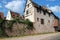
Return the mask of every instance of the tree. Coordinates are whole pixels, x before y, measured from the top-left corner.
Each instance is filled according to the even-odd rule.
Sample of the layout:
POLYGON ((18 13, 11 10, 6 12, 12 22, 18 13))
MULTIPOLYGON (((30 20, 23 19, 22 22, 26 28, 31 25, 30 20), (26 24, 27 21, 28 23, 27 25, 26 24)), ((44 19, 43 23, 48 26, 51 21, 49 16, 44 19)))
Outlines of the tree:
POLYGON ((25 24, 29 25, 27 27, 27 29, 32 30, 34 29, 33 24, 30 20, 26 19, 25 22, 25 24))
POLYGON ((4 35, 3 34, 2 25, 3 20, 4 19, 0 18, 0 36, 4 35))
POLYGON ((4 21, 2 20, 4 19, 0 18, 0 24, 4 21))

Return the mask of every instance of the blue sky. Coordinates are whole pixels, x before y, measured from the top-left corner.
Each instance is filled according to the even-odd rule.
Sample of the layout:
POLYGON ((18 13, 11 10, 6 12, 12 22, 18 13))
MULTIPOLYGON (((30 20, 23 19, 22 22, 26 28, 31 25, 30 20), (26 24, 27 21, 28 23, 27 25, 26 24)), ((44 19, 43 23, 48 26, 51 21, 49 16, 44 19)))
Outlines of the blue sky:
MULTIPOLYGON (((26 2, 26 0, 0 0, 0 12, 4 12, 4 16, 6 16, 9 9, 10 10, 11 10, 18 13, 24 14, 24 10, 26 2)), ((45 6, 54 12, 54 14, 60 18, 60 0, 31 0, 34 2, 38 4, 38 5, 45 6)))

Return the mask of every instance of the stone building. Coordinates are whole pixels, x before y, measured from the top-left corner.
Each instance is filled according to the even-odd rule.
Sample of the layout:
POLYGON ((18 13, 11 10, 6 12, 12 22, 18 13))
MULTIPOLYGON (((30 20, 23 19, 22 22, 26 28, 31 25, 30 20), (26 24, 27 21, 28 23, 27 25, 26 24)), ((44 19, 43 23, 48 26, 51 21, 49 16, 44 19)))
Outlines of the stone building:
POLYGON ((2 12, 0 12, 0 18, 4 19, 4 13, 2 12))
MULTIPOLYGON (((34 33, 38 33, 51 32, 55 32, 54 24, 55 16, 52 11, 47 8, 43 6, 41 6, 35 3, 31 0, 27 0, 26 3, 25 11, 24 15, 25 19, 29 19, 32 23, 33 22, 35 30, 34 29, 34 33)), ((58 25, 57 23, 56 25, 58 25)))
POLYGON ((7 20, 13 20, 18 17, 18 19, 23 19, 23 16, 20 14, 12 11, 8 11, 8 13, 6 19, 7 20))

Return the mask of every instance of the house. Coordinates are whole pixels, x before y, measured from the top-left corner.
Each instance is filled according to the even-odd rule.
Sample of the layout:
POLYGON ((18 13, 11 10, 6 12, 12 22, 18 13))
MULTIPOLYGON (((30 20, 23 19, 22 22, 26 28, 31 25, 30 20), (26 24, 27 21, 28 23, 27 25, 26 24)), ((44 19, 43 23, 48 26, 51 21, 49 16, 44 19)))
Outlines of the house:
MULTIPOLYGON (((34 29, 34 33, 38 33, 51 32, 55 32, 55 30, 54 26, 58 25, 59 24, 54 25, 55 16, 52 11, 45 7, 46 6, 41 6, 37 4, 31 0, 27 0, 26 3, 25 11, 24 15, 25 19, 29 19, 32 23, 33 22, 35 30, 34 29)), ((56 21, 56 23, 57 23, 57 22, 56 21)))
POLYGON ((2 12, 0 12, 0 18, 4 19, 4 13, 2 12))
POLYGON ((18 17, 18 19, 23 19, 23 16, 20 14, 12 11, 8 11, 8 13, 6 19, 7 20, 13 20, 18 17))

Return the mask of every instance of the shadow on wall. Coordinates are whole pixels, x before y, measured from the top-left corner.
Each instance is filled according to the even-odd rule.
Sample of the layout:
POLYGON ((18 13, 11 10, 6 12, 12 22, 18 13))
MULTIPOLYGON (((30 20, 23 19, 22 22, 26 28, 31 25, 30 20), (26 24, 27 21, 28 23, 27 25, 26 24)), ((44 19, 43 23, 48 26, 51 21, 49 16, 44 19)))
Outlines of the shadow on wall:
POLYGON ((60 32, 60 28, 58 26, 54 26, 54 28, 56 32, 60 32))

